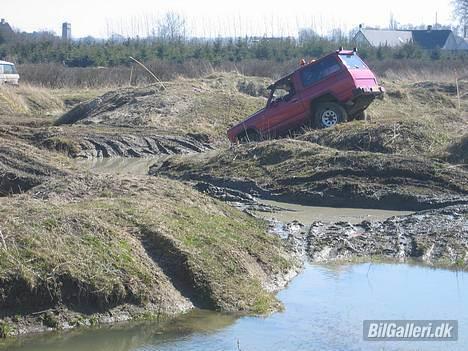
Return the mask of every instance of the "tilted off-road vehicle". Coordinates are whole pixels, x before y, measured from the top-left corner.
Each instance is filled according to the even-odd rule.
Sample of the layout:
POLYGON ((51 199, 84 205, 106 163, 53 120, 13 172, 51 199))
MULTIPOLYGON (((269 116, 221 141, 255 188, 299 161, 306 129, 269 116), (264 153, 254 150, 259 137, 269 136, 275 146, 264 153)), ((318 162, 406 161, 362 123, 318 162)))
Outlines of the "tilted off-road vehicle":
POLYGON ((356 49, 349 51, 340 49, 318 60, 307 64, 303 64, 300 68, 268 87, 270 94, 266 107, 246 119, 229 130, 228 136, 232 143, 272 138, 283 135, 302 126, 310 124, 315 128, 327 128, 346 121, 366 119, 366 109, 376 97, 383 97, 384 89, 379 85, 373 73, 358 55, 356 49))

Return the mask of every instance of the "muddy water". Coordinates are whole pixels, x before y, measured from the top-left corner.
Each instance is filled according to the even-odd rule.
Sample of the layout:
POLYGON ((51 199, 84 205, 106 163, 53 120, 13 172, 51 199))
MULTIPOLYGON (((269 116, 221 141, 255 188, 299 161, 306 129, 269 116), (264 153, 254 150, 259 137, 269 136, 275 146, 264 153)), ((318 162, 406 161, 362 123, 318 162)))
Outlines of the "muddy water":
POLYGON ((3 349, 11 351, 96 351, 228 350, 237 351, 239 342, 240 349, 248 351, 273 350, 350 350, 429 350, 465 350, 468 343, 468 294, 468 274, 408 265, 374 264, 339 266, 310 266, 285 289, 278 296, 285 306, 284 312, 274 314, 266 318, 256 317, 235 318, 235 316, 203 311, 197 311, 166 325, 154 323, 120 325, 110 328, 38 336, 18 340, 3 349), (401 342, 397 343, 369 342, 362 341, 362 321, 368 319, 459 319, 460 336, 458 342, 401 342))
POLYGON ((346 221, 354 224, 366 220, 370 221, 383 220, 393 216, 403 215, 413 213, 406 211, 398 211, 371 209, 341 208, 306 206, 281 202, 266 200, 261 200, 260 203, 270 206, 280 208, 283 210, 271 212, 256 212, 261 217, 267 219, 275 219, 282 222, 288 222, 294 219, 306 225, 315 221, 330 222, 336 223, 334 222, 346 221))
POLYGON ((93 159, 77 160, 76 164, 83 169, 89 170, 93 172, 100 173, 125 174, 142 175, 147 175, 149 169, 157 160, 161 160, 163 157, 135 158, 130 158, 117 157, 113 158, 97 158, 93 159))

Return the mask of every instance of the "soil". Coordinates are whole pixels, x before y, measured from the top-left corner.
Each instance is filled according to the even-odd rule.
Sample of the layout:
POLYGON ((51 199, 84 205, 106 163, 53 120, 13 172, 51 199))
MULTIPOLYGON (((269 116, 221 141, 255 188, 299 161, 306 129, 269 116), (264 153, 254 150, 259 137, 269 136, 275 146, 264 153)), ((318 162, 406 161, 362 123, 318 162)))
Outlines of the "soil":
POLYGON ((49 179, 53 176, 65 176, 66 171, 50 163, 47 154, 38 150, 32 151, 35 148, 25 143, 19 141, 4 137, 0 136, 0 197, 15 194, 19 194, 25 192, 49 179))
POLYGON ((375 153, 344 151, 321 147, 307 142, 284 139, 240 146, 198 155, 173 157, 153 166, 150 170, 151 175, 162 175, 191 182, 201 181, 219 187, 237 190, 261 197, 311 205, 346 207, 416 210, 441 207, 468 202, 468 175, 465 169, 423 157, 396 155, 383 155, 375 153))
POLYGON ((423 211, 407 216, 392 217, 382 222, 369 222, 365 221, 356 225, 341 222, 333 224, 314 223, 305 237, 305 246, 308 258, 313 262, 320 262, 387 259, 403 261, 411 259, 427 264, 452 267, 466 269, 468 246, 468 204, 458 206, 451 206, 441 209, 423 211))

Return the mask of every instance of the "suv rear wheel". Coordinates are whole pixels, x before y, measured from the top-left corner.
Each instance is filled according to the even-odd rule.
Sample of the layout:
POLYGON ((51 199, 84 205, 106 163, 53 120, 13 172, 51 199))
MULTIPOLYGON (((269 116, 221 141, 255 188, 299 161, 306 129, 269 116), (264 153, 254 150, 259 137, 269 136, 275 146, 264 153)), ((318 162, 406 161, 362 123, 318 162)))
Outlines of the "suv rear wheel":
POLYGON ((332 127, 340 123, 346 122, 348 118, 346 110, 342 106, 337 103, 331 102, 325 102, 317 104, 314 114, 314 126, 317 128, 327 128, 332 127))

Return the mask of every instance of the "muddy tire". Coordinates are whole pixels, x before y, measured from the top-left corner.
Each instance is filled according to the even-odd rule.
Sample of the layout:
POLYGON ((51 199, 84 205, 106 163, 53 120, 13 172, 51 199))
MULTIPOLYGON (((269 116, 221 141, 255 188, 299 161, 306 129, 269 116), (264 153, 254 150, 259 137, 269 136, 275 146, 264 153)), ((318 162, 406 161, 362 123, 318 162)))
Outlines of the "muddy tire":
POLYGON ((257 142, 261 140, 259 133, 254 130, 249 130, 245 132, 238 135, 237 138, 240 144, 241 143, 257 142))
POLYGON ((369 118, 368 114, 366 110, 362 111, 361 111, 352 116, 354 120, 367 121, 369 120, 369 118))
POLYGON ((313 123, 314 127, 319 129, 328 128, 332 127, 340 123, 346 122, 348 118, 347 112, 340 104, 333 102, 325 102, 317 104, 314 110, 313 123))

